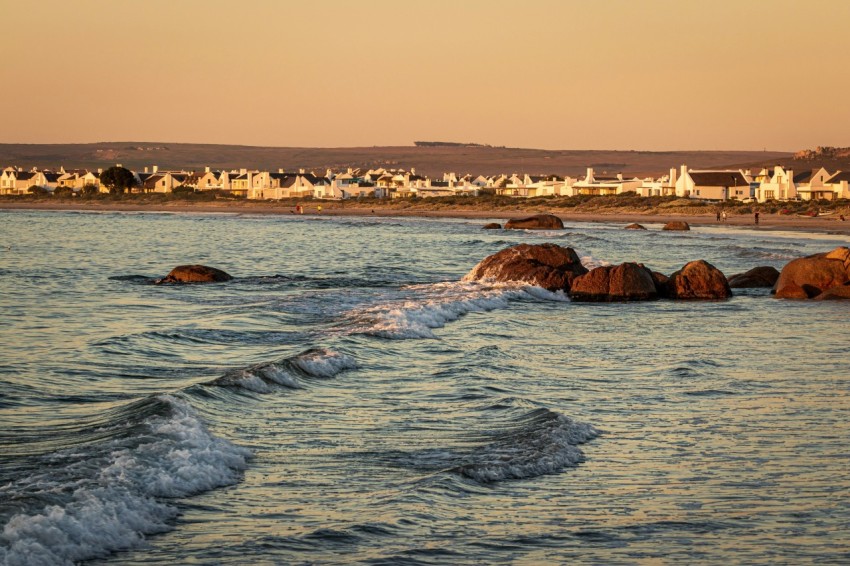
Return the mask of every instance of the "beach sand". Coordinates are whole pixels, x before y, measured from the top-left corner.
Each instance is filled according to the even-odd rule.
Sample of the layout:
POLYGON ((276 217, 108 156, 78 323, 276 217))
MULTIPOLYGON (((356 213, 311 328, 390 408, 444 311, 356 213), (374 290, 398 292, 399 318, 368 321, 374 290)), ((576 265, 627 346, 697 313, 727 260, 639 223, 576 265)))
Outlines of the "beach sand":
MULTIPOLYGON (((240 201, 192 203, 183 201, 159 203, 46 202, 32 201, 24 202, 0 201, 0 210, 60 210, 138 212, 264 214, 275 214, 288 215, 294 214, 294 207, 265 202, 240 201)), ((311 200, 304 205, 304 215, 344 216, 409 217, 458 218, 503 221, 513 218, 520 218, 545 212, 538 207, 523 210, 519 202, 516 210, 492 209, 465 210, 461 208, 441 209, 371 205, 367 206, 347 206, 339 201, 320 203, 311 200), (317 208, 321 203, 321 212, 317 208)), ((633 212, 600 213, 566 212, 554 209, 550 212, 569 222, 629 223, 654 224, 675 221, 684 221, 695 227, 721 225, 713 214, 668 214, 633 212)), ((838 213, 820 217, 806 217, 761 213, 758 228, 765 230, 783 230, 850 235, 850 221, 841 221, 838 213)), ((753 215, 730 215, 725 225, 739 227, 755 227, 753 215)))

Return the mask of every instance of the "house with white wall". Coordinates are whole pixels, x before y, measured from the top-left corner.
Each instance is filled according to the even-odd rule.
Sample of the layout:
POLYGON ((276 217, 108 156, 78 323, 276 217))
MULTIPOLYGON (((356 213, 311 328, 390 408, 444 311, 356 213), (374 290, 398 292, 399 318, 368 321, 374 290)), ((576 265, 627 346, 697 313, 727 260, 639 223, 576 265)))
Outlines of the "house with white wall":
POLYGON ((742 170, 689 170, 686 165, 682 165, 679 176, 676 182, 676 196, 708 200, 741 200, 754 197, 754 190, 750 190, 751 177, 742 170))

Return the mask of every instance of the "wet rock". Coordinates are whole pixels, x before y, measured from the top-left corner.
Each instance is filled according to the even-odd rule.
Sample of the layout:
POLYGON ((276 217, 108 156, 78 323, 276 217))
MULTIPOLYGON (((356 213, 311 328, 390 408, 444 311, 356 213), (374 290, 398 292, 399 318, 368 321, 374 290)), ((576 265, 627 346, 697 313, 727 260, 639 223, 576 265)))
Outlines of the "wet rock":
POLYGON ((489 223, 485 225, 484 224, 483 229, 487 230, 500 229, 502 228, 501 224, 497 223, 489 223))
POLYGON ((673 221, 668 223, 661 229, 668 231, 689 231, 690 227, 688 223, 683 221, 673 221))
POLYGON ((646 228, 640 224, 636 223, 633 223, 628 225, 623 229, 632 230, 646 230, 646 228))
POLYGON ((771 266, 758 266, 746 272, 733 275, 728 279, 730 288, 772 288, 775 284, 780 274, 778 270, 771 266))
POLYGON ((667 296, 672 299, 705 300, 726 299, 733 296, 727 280, 723 273, 711 264, 703 260, 696 260, 688 263, 681 269, 671 275, 667 284, 667 296))
POLYGON ((464 281, 481 280, 493 280, 502 282, 513 281, 525 282, 553 291, 561 290, 568 291, 574 278, 587 272, 573 248, 567 248, 548 243, 537 245, 522 244, 505 249, 484 259, 464 277, 464 281))
POLYGON ((505 229, 523 229, 556 230, 564 228, 563 223, 559 217, 548 214, 541 214, 521 219, 514 219, 508 220, 505 224, 505 229))
POLYGON ((234 278, 223 271, 216 268, 200 265, 183 265, 174 268, 166 277, 157 281, 156 283, 198 283, 221 282, 232 280, 234 278))
POLYGON ((830 252, 817 254, 793 260, 783 268, 774 286, 775 298, 788 298, 792 299, 813 298, 834 287, 840 287, 850 282, 850 249, 842 246, 830 252))
POLYGON ((662 273, 650 270, 649 270, 653 281, 655 285, 657 294, 659 298, 666 298, 669 296, 668 287, 669 281, 669 277, 662 273))
POLYGON ((573 301, 600 302, 639 301, 653 300, 659 297, 651 271, 643 266, 636 263, 626 263, 616 266, 605 266, 596 268, 583 275, 576 277, 572 282, 569 295, 573 301))
POLYGON ((850 299, 850 284, 836 287, 833 287, 816 296, 813 300, 841 300, 850 299))

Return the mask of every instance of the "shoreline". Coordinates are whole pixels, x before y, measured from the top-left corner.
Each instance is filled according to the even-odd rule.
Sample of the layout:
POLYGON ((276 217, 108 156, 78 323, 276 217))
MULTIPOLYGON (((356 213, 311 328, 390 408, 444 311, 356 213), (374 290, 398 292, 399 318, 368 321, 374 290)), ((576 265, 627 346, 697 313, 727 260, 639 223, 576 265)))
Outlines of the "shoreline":
MULTIPOLYGON (((610 223, 665 223, 673 221, 684 221, 695 227, 723 225, 744 228, 822 233, 850 236, 850 221, 842 222, 837 214, 826 217, 803 217, 761 213, 760 222, 756 227, 752 215, 731 215, 726 222, 718 222, 714 214, 701 212, 692 214, 647 212, 566 212, 538 207, 521 208, 519 203, 515 210, 493 209, 480 210, 446 209, 429 210, 425 209, 372 206, 338 206, 339 200, 326 203, 310 202, 304 209, 304 216, 349 216, 451 218, 491 220, 503 221, 543 213, 553 214, 567 222, 610 223), (322 205, 322 211, 317 210, 318 205, 322 205)), ((0 202, 0 211, 25 211, 141 212, 294 215, 294 207, 260 202, 193 203, 185 202, 133 204, 87 202, 83 203, 63 202, 0 202)))

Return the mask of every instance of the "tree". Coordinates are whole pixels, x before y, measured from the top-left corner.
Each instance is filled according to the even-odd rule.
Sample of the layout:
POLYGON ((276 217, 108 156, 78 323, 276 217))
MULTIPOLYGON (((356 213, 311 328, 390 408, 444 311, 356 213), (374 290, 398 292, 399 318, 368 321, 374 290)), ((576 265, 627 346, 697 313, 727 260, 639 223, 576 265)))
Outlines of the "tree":
POLYGON ((68 198, 73 196, 73 188, 66 186, 58 187, 53 191, 53 196, 57 198, 68 198))
POLYGON ((93 184, 86 184, 81 191, 82 196, 89 197, 96 195, 100 192, 97 186, 93 184))
POLYGON ((135 177, 132 172, 125 168, 116 166, 107 169, 100 174, 100 183, 107 188, 111 194, 122 194, 127 190, 135 186, 136 182, 135 177))

